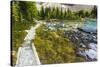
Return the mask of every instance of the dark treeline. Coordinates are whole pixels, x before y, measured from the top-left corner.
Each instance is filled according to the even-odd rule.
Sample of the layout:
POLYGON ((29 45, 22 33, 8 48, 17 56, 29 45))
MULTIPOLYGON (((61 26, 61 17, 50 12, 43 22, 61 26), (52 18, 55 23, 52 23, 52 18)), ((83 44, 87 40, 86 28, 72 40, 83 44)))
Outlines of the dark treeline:
POLYGON ((33 18, 37 18, 38 14, 36 6, 36 3, 35 2, 31 2, 19 1, 12 1, 12 7, 11 5, 12 12, 11 10, 12 14, 11 16, 12 22, 13 25, 11 26, 14 26, 15 31, 16 29, 19 30, 24 30, 22 29, 26 27, 27 29, 27 26, 31 25, 29 24, 34 24, 34 22, 33 18), (22 26, 20 27, 18 29, 18 26, 22 26), (24 27, 23 28, 23 26, 24 26, 24 27))
POLYGON ((57 7, 54 7, 50 8, 52 7, 48 7, 44 8, 42 5, 40 12, 39 10, 38 13, 40 19, 45 20, 46 19, 47 20, 52 19, 56 19, 69 20, 78 20, 76 19, 80 20, 82 18, 87 18, 85 17, 90 18, 96 18, 97 16, 97 8, 95 5, 94 8, 92 10, 88 11, 84 10, 79 10, 81 11, 74 12, 69 9, 67 11, 61 8, 57 7))

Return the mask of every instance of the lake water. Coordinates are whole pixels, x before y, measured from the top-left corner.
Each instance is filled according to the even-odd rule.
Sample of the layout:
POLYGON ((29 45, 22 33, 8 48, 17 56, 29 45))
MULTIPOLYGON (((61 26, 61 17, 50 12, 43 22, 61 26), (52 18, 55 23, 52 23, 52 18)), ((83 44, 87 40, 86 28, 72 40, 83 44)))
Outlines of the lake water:
POLYGON ((82 28, 83 30, 87 32, 91 32, 96 33, 97 31, 97 21, 95 20, 86 20, 84 23, 83 27, 82 28))
MULTIPOLYGON (((90 60, 95 61, 97 60, 97 34, 95 35, 88 34, 88 36, 83 36, 85 37, 83 38, 88 37, 89 41, 88 39, 89 43, 90 44, 87 44, 89 49, 85 48, 88 50, 83 51, 83 52, 82 54, 80 50, 79 53, 79 54, 83 56, 85 56, 87 61, 92 61, 90 60), (87 58, 88 55, 89 58, 87 58)), ((93 20, 89 19, 91 20, 86 20, 83 25, 80 29, 84 32, 86 32, 91 33, 89 32, 97 33, 97 21, 95 20, 93 20)))

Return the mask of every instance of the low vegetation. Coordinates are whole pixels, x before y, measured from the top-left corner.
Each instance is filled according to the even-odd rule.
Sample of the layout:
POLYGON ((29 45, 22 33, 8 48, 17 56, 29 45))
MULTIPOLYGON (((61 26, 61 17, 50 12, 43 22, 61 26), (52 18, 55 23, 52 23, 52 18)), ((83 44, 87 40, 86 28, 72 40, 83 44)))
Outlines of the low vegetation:
POLYGON ((40 60, 42 64, 50 64, 59 63, 63 63, 78 62, 82 62, 86 60, 82 57, 77 56, 75 51, 76 47, 74 45, 69 39, 65 38, 64 39, 63 31, 61 30, 56 31, 56 32, 48 30, 49 31, 43 31, 44 28, 45 30, 45 26, 42 26, 38 28, 37 31, 35 40, 33 41, 36 47, 40 60))

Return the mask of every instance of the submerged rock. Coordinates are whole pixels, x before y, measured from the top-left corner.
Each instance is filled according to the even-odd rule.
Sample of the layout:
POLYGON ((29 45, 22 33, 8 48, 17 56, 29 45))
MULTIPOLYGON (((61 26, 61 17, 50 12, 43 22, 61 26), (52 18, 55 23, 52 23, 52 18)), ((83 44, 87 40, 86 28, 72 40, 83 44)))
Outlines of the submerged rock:
POLYGON ((93 29, 93 31, 86 28, 77 28, 78 30, 86 33, 93 34, 97 34, 97 30, 94 31, 93 29))
POLYGON ((85 53, 88 57, 88 59, 92 60, 97 59, 97 52, 96 51, 92 49, 89 49, 85 51, 85 53))
POLYGON ((90 49, 97 51, 97 44, 93 43, 90 43, 89 46, 90 49))
POLYGON ((78 55, 85 57, 86 61, 93 61, 97 60, 97 52, 95 50, 91 49, 89 49, 82 51, 83 50, 78 50, 80 51, 76 54, 80 54, 78 55))
POLYGON ((80 43, 80 47, 87 48, 85 47, 87 46, 82 43, 80 43))

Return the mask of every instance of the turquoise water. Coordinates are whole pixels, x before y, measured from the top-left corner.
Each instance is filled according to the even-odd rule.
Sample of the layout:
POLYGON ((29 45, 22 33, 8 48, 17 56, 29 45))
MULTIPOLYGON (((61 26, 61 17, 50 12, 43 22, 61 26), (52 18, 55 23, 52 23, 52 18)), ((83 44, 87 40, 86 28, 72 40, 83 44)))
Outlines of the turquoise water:
POLYGON ((87 32, 92 32, 96 33, 97 31, 97 21, 95 20, 87 20, 83 23, 85 24, 83 25, 82 29, 87 32))

